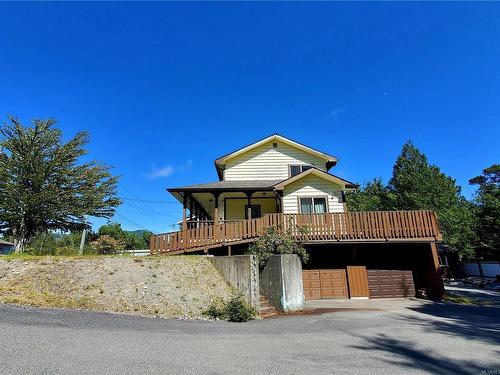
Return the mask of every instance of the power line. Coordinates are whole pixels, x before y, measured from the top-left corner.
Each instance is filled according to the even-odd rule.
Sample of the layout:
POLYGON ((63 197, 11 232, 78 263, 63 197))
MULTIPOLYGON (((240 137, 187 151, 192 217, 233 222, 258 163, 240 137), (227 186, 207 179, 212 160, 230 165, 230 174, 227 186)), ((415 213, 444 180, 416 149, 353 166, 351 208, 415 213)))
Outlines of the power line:
POLYGON ((127 204, 132 207, 134 207, 144 212, 146 212, 152 214, 160 215, 162 214, 157 211, 154 211, 150 209, 147 209, 143 207, 137 205, 130 202, 124 203, 127 204))
MULTIPOLYGON (((177 202, 154 200, 142 199, 137 196, 133 191, 126 186, 121 183, 120 182, 119 186, 128 192, 132 197, 122 197, 121 199, 128 202, 123 203, 131 207, 132 207, 139 211, 142 215, 149 217, 151 215, 155 215, 163 219, 167 218, 173 221, 178 221, 178 216, 171 214, 163 214, 157 211, 156 212, 143 204, 177 204, 177 202)), ((121 214, 114 214, 117 215, 127 222, 139 227, 141 226, 132 220, 127 218, 121 214)), ((127 226, 131 227, 130 225, 127 226)))
POLYGON ((115 217, 116 216, 122 220, 129 223, 130 224, 132 224, 128 226, 130 227, 135 226, 136 228, 134 229, 142 230, 146 229, 141 225, 125 217, 121 214, 115 213, 115 217))
POLYGON ((169 201, 151 200, 142 199, 126 197, 120 197, 120 199, 129 201, 133 201, 145 203, 158 204, 179 204, 179 202, 169 201))
POLYGON ((119 184, 120 188, 121 187, 129 193, 132 197, 133 198, 125 197, 121 199, 146 203, 154 203, 169 204, 173 204, 177 202, 162 201, 158 200, 153 200, 143 199, 141 198, 130 189, 122 183, 119 184))

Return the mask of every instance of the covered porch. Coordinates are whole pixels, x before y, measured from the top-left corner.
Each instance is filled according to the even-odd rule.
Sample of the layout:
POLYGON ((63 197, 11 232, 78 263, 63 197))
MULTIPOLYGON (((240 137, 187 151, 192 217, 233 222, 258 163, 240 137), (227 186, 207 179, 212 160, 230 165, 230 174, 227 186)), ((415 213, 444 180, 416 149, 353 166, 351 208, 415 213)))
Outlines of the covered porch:
POLYGON ((179 226, 181 230, 193 229, 222 224, 260 218, 267 214, 282 213, 282 200, 280 194, 275 191, 274 187, 279 181, 263 180, 265 181, 222 181, 206 184, 201 184, 169 189, 168 190, 182 205, 182 221, 179 226))

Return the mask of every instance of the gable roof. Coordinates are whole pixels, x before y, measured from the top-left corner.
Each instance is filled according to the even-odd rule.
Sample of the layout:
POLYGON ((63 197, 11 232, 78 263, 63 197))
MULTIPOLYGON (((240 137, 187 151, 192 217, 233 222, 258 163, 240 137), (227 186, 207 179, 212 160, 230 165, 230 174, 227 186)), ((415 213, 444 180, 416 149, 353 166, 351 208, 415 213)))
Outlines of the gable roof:
POLYGON ((313 175, 333 183, 337 184, 346 189, 356 189, 360 186, 351 182, 329 173, 323 171, 316 168, 312 168, 305 171, 278 183, 274 187, 275 190, 282 190, 288 185, 310 175, 313 175))
POLYGON ((318 150, 312 148, 303 144, 285 137, 279 134, 275 133, 258 141, 236 150, 232 152, 220 157, 214 161, 219 178, 222 179, 222 173, 226 161, 262 145, 272 141, 279 141, 288 145, 296 148, 325 160, 326 169, 328 170, 336 164, 338 160, 338 158, 318 150))

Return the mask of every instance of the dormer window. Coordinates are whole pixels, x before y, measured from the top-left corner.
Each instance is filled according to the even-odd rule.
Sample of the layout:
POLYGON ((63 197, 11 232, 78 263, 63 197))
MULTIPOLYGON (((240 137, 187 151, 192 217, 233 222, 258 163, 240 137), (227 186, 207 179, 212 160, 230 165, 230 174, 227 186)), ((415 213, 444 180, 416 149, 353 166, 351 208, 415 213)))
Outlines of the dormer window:
POLYGON ((289 171, 290 177, 292 177, 301 173, 312 168, 312 166, 310 165, 290 165, 290 169, 289 171))

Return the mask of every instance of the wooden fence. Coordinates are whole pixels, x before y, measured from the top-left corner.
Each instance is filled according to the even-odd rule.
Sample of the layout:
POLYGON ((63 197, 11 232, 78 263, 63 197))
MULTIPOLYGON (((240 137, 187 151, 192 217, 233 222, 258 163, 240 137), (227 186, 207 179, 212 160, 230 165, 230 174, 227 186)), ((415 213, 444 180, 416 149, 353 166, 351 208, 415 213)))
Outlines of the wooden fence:
POLYGON ((330 241, 347 242, 359 242, 403 240, 409 241, 422 240, 442 240, 434 211, 421 211, 381 211, 314 214, 267 214, 260 218, 238 221, 227 221, 209 225, 205 222, 199 226, 192 225, 186 230, 155 235, 151 237, 150 250, 152 254, 161 253, 177 253, 202 250, 211 247, 223 246, 252 240, 264 234, 267 228, 274 227, 288 231, 298 240, 306 242, 330 241))

